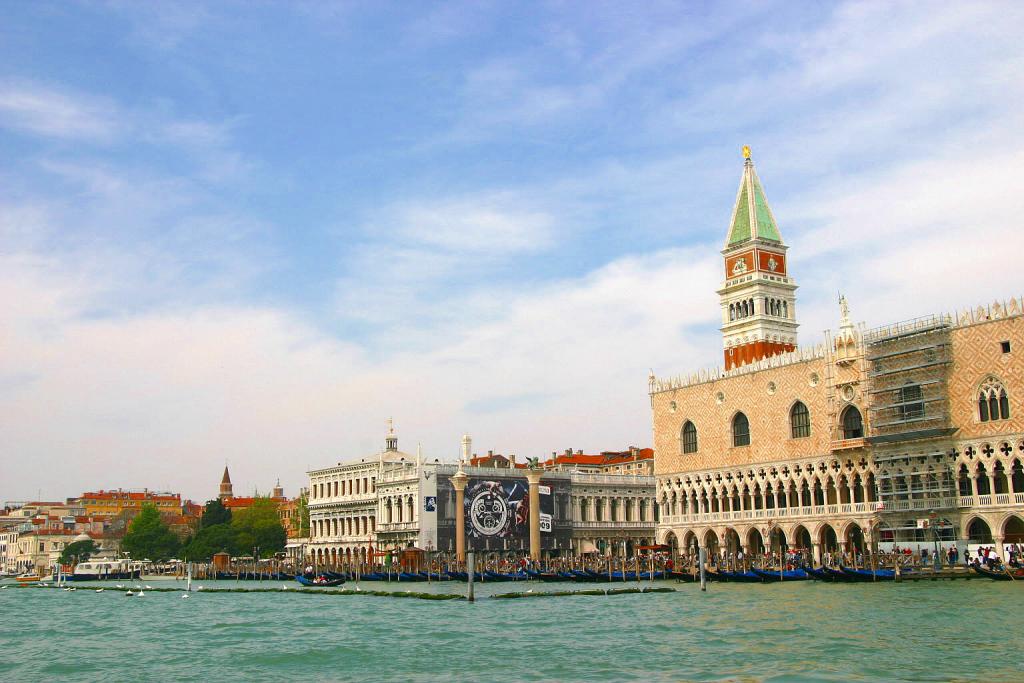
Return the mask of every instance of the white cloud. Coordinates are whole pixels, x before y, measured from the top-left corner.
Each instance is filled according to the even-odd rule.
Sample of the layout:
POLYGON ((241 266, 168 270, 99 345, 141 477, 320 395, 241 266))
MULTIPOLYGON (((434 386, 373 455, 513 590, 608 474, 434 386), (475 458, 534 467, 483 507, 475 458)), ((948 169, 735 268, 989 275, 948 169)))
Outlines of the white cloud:
POLYGON ((397 238, 454 252, 483 252, 489 254, 506 254, 510 252, 532 251, 551 246, 553 227, 551 217, 541 210, 531 210, 522 206, 516 207, 515 198, 492 195, 465 199, 459 199, 408 206, 399 211, 396 228, 397 238))
POLYGON ((110 140, 121 131, 123 124, 116 106, 106 99, 91 96, 75 95, 32 84, 22 83, 1 83, 0 88, 0 125, 41 135, 59 138, 104 142, 110 140))

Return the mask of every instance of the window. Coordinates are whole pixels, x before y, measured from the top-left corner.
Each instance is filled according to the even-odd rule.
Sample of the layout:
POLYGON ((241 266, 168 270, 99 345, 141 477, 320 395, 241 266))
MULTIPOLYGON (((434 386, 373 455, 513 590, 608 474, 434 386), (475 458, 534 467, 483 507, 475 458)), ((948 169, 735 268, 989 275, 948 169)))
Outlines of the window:
POLYGON ((999 380, 994 377, 990 376, 981 385, 978 396, 979 420, 983 422, 1008 419, 1010 415, 1009 405, 1007 392, 999 380))
POLYGON ((1011 346, 1009 341, 1002 341, 1000 344, 1002 353, 1009 353, 1011 349, 1011 346))
POLYGON ((733 419, 732 427, 733 435, 733 447, 749 446, 750 442, 750 437, 749 422, 744 413, 740 412, 733 419))
POLYGON ((684 423, 681 432, 681 445, 682 453, 696 453, 698 449, 697 432, 694 424, 689 420, 684 423))
POLYGON ((798 400, 793 406, 790 413, 791 433, 791 438, 804 438, 810 436, 810 427, 809 412, 805 404, 798 400))
POLYGON ((908 384, 898 390, 898 402, 897 411, 900 420, 907 420, 923 417, 924 411, 923 393, 920 385, 912 384, 908 384))
POLYGON ((851 405, 846 408, 842 415, 843 438, 848 439, 863 438, 864 434, 863 429, 862 417, 860 412, 856 407, 851 405))

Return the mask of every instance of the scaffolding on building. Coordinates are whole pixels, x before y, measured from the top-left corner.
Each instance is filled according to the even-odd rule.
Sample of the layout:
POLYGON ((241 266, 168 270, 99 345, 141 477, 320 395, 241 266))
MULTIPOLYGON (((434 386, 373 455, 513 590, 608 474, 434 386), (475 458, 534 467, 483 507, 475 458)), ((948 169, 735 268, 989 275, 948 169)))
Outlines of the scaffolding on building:
POLYGON ((920 529, 930 523, 946 529, 953 526, 948 521, 956 517, 958 501, 951 454, 956 427, 952 424, 948 403, 948 378, 952 363, 951 342, 952 320, 945 316, 928 316, 881 327, 863 333, 864 355, 867 384, 865 393, 868 428, 867 438, 877 470, 876 481, 883 525, 894 531, 894 542, 920 541, 920 529))

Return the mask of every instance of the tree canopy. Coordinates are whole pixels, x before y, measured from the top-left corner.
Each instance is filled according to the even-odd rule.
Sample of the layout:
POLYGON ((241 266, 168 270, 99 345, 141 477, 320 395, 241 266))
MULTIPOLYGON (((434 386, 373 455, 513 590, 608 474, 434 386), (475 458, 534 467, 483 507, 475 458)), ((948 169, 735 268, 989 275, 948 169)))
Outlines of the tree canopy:
POLYGON ((182 559, 201 561, 210 560, 214 554, 221 552, 235 553, 235 532, 230 524, 216 524, 201 528, 194 538, 182 548, 180 555, 182 559))
POLYGON ((269 557, 284 550, 287 537, 286 532, 280 521, 277 502, 269 498, 256 498, 252 506, 242 510, 235 514, 231 524, 236 533, 235 546, 237 554, 247 554, 255 550, 258 557, 269 557))
POLYGON ((297 503, 298 517, 299 520, 297 529, 295 529, 300 537, 308 537, 310 530, 310 520, 307 494, 303 493, 299 498, 297 503))
POLYGON ((167 560, 175 556, 181 543, 178 538, 161 518, 159 512, 155 506, 150 504, 145 504, 138 515, 131 522, 122 542, 122 549, 129 553, 132 558, 138 560, 147 559, 158 562, 167 560))
POLYGON ((226 508, 220 499, 207 500, 200 522, 200 529, 216 525, 225 524, 229 524, 232 520, 232 515, 230 509, 226 508))
POLYGON ((61 553, 59 560, 60 564, 69 564, 73 561, 78 562, 86 562, 98 549, 97 545, 92 539, 73 542, 66 546, 61 553))
MULTIPOLYGON (((211 559, 217 552, 228 552, 235 556, 243 556, 257 552, 260 557, 271 557, 277 552, 284 551, 287 535, 280 519, 277 502, 269 498, 256 498, 252 506, 233 513, 225 509, 229 521, 206 525, 208 512, 218 509, 208 504, 200 529, 193 539, 182 548, 180 555, 183 559, 203 561, 211 559)), ((224 518, 215 516, 216 512, 209 519, 224 518)))

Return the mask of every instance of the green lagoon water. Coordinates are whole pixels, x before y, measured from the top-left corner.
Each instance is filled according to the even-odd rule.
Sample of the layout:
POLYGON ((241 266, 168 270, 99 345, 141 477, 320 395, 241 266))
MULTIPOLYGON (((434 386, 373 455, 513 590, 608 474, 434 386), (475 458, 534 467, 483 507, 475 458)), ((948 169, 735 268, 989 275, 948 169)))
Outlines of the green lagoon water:
MULTIPOLYGON (((234 584, 213 582, 187 600, 178 593, 149 592, 142 598, 127 598, 109 587, 102 593, 81 587, 75 592, 33 588, 0 589, 0 681, 382 681, 495 680, 592 681, 877 681, 1024 680, 1024 585, 974 580, 896 584, 838 585, 809 582, 775 585, 711 584, 704 595, 696 585, 659 582, 679 589, 677 593, 500 600, 485 597, 495 592, 589 587, 552 584, 487 584, 479 586, 477 603, 356 596, 306 595, 292 592, 241 594, 212 592, 209 588, 234 584)), ((413 590, 459 592, 462 584, 410 584, 413 590)), ((363 588, 405 589, 408 584, 363 584, 363 588)))

